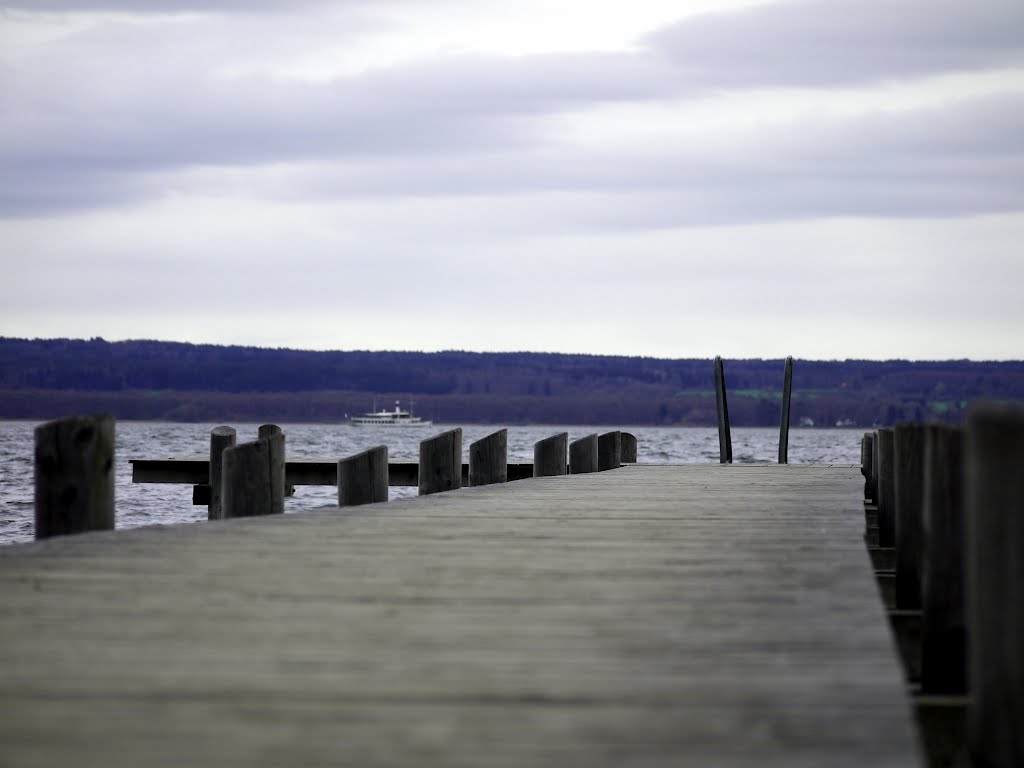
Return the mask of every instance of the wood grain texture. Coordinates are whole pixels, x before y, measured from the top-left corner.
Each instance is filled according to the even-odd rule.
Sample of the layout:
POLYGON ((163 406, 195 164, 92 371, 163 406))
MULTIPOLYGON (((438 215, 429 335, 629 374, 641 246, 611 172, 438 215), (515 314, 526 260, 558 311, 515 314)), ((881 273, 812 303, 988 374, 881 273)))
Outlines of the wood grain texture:
POLYGON ((594 433, 578 439, 569 444, 569 474, 580 474, 598 471, 599 462, 598 435, 594 433))
POLYGON ((567 474, 568 433, 562 432, 553 435, 536 442, 534 446, 534 477, 541 477, 558 476, 567 474))
POLYGON ((453 490, 462 487, 462 431, 460 427, 421 441, 419 453, 418 490, 420 496, 453 490))
POLYGON ((97 530, 109 530, 115 528, 115 485, 113 466, 115 451, 115 421, 112 415, 100 414, 65 418, 45 423, 35 428, 34 485, 34 530, 36 539, 97 530))
POLYGON ((235 428, 228 426, 219 426, 211 430, 210 441, 210 453, 208 471, 208 520, 223 519, 222 504, 223 452, 226 448, 236 445, 237 434, 235 428))
POLYGON ((226 448, 223 452, 222 514, 225 519, 280 514, 284 512, 283 485, 277 481, 278 467, 274 460, 283 452, 275 449, 274 442, 283 440, 282 434, 272 436, 226 448))
POLYGON ((65 537, 0 548, 0 581, 4 586, 0 616, 0 735, 4 765, 140 766, 614 766, 896 767, 918 765, 907 699, 863 543, 859 475, 856 467, 639 465, 605 472, 470 488, 374 506, 65 537))
POLYGON ((468 485, 475 486, 507 482, 508 478, 507 465, 507 429, 501 429, 472 443, 469 449, 468 485))
POLYGON ((366 504, 387 502, 389 497, 388 464, 388 448, 384 444, 338 461, 337 475, 338 491, 338 503, 341 508, 366 504))
POLYGON ((975 408, 968 416, 964 448, 966 538, 969 682, 972 703, 968 710, 968 738, 974 765, 995 768, 1019 768, 1024 762, 1024 729, 1021 725, 1024 708, 1024 470, 1024 408, 993 405, 975 408))

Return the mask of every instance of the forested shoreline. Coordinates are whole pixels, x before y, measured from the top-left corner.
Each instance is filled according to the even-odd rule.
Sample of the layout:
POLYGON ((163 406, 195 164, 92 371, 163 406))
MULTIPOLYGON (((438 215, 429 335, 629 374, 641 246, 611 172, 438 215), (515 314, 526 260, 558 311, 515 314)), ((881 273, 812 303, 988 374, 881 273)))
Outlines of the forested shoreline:
MULTIPOLYGON (((253 421, 334 422, 377 407, 412 406, 418 414, 442 423, 710 425, 716 420, 712 360, 535 353, 308 351, 167 342, 0 338, 0 419, 48 419, 71 413, 105 411, 123 419, 182 421, 253 421)), ((889 425, 905 419, 960 421, 969 403, 981 399, 1024 401, 1024 361, 807 361, 797 359, 794 368, 793 424, 858 426, 889 425)), ((732 423, 741 427, 778 424, 783 360, 725 360, 732 423)))

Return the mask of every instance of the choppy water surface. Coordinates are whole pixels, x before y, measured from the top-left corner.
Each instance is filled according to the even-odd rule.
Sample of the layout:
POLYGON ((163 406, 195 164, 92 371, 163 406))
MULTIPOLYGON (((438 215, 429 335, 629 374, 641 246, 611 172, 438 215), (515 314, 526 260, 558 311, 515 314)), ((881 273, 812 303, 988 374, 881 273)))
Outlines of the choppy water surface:
MULTIPOLYGON (((206 507, 191 505, 192 486, 171 484, 132 484, 130 458, 156 458, 208 453, 210 429, 219 425, 142 422, 117 422, 116 490, 117 528, 206 520, 206 507)), ((342 458, 378 444, 388 445, 391 460, 417 460, 420 440, 458 425, 435 426, 431 428, 389 428, 315 424, 284 424, 288 457, 342 458)), ((33 539, 33 422, 0 422, 0 544, 33 539)), ((621 428, 637 436, 639 463, 713 463, 718 461, 718 437, 716 428, 626 427, 621 428)), ((861 431, 845 429, 793 429, 790 434, 789 459, 791 463, 859 463, 861 431)), ((568 432, 570 441, 590 434, 608 431, 610 426, 511 426, 508 431, 509 462, 532 462, 534 442, 561 431, 568 432)), ((733 428, 733 451, 735 463, 775 462, 778 448, 778 428, 733 428)), ((286 503, 286 512, 336 503, 336 489, 326 486, 299 486, 286 503)), ((470 443, 498 429, 489 425, 462 426, 464 456, 470 443)), ((258 424, 235 424, 239 443, 256 438, 258 424)), ((416 488, 391 488, 391 498, 415 495, 416 488)))

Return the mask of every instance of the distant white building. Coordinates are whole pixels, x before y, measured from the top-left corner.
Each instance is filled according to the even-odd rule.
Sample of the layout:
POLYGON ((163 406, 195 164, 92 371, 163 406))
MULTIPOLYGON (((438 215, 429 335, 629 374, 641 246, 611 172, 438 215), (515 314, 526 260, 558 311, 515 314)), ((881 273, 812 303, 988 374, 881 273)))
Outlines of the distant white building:
POLYGON ((814 421, 809 417, 801 417, 799 421, 799 427, 814 427, 815 425, 814 421))

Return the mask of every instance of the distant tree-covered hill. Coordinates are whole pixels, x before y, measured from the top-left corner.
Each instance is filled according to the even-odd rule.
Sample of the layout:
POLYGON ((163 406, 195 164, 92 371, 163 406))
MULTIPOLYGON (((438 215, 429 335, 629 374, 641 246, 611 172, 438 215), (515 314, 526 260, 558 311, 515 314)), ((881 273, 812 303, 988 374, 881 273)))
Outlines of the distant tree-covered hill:
MULTIPOLYGON (((442 422, 515 423, 712 425, 716 419, 711 360, 531 353, 308 351, 147 341, 0 339, 0 418, 52 418, 69 413, 102 410, 123 418, 195 421, 261 420, 332 421, 372 408, 374 397, 381 406, 414 401, 417 412, 442 422)), ((1024 401, 1024 362, 808 361, 796 360, 794 374, 793 424, 869 426, 911 418, 959 421, 968 403, 979 398, 1024 401)), ((783 364, 781 360, 726 360, 732 423, 739 425, 772 425, 778 423, 783 364)))

